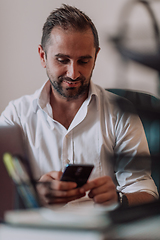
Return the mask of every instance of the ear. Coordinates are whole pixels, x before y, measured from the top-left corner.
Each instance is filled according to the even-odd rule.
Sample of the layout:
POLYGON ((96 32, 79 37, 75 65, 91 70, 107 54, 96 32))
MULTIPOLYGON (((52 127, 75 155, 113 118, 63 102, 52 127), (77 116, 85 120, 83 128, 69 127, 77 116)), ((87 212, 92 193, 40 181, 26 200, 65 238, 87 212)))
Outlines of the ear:
POLYGON ((42 67, 46 68, 46 58, 45 53, 41 45, 39 45, 38 48, 38 52, 39 54, 42 67))
POLYGON ((95 57, 95 61, 96 61, 98 53, 99 53, 100 49, 100 46, 97 52, 95 57))
POLYGON ((97 56, 100 50, 100 47, 96 53, 95 58, 94 65, 93 69, 95 67, 95 63, 96 63, 97 56))

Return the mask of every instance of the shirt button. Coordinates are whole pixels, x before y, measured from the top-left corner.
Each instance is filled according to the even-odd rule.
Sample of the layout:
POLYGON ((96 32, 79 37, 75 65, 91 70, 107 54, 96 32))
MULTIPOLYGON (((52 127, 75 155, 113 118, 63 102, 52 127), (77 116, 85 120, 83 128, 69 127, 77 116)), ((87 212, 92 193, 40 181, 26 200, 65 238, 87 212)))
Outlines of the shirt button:
POLYGON ((69 164, 70 162, 70 160, 68 158, 66 161, 66 164, 69 164))

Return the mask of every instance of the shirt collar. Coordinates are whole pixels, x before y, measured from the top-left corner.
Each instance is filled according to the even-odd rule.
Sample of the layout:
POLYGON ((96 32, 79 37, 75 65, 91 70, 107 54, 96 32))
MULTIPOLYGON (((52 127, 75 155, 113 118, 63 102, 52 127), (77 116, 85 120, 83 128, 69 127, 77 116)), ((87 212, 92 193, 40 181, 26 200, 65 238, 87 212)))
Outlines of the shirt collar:
MULTIPOLYGON (((35 96, 33 100, 33 104, 34 112, 36 112, 39 106, 40 107, 43 109, 45 108, 47 104, 50 104, 50 95, 51 87, 50 82, 48 79, 38 91, 36 91, 35 96)), ((97 109, 99 105, 98 103, 99 101, 98 95, 99 97, 99 89, 97 89, 95 84, 91 81, 90 82, 90 86, 89 90, 88 97, 86 100, 87 106, 89 106, 89 105, 94 97, 95 97, 97 104, 97 109)))
POLYGON ((94 97, 96 101, 97 110, 98 110, 99 104, 99 90, 96 86, 91 80, 90 82, 90 86, 87 100, 88 104, 87 103, 88 107, 91 102, 94 97))
POLYGON ((47 80, 40 89, 36 91, 34 95, 33 104, 34 112, 36 112, 39 106, 40 107, 43 109, 44 109, 49 102, 50 105, 50 88, 51 90, 50 82, 51 81, 47 80))
POLYGON ((49 102, 50 104, 50 97, 51 85, 49 79, 43 86, 38 99, 38 102, 41 108, 44 109, 49 102))

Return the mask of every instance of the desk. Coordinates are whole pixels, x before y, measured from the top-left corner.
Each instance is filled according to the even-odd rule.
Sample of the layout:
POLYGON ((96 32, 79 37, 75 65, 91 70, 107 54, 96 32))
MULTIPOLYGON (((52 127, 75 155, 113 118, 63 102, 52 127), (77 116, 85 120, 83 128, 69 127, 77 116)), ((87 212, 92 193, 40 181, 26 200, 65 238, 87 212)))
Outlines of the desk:
POLYGON ((118 239, 125 240, 159 240, 160 238, 160 215, 158 216, 152 217, 141 220, 138 220, 130 223, 113 225, 109 232, 107 234, 107 239, 114 240, 120 240, 118 239))
POLYGON ((95 231, 72 230, 54 229, 31 228, 23 227, 15 227, 1 224, 0 227, 0 240, 48 240, 104 240, 104 236, 101 232, 95 231))
POLYGON ((130 223, 113 225, 106 228, 106 231, 82 230, 78 230, 56 229, 38 228, 18 227, 2 224, 0 226, 0 240, 45 240, 43 239, 50 240, 108 240, 119 240, 117 239, 126 240, 160 240, 160 215, 158 216, 152 217, 130 223))
POLYGON ((18 239, 25 240, 52 240, 105 240, 106 230, 109 225, 110 225, 110 221, 106 215, 105 211, 102 211, 98 208, 93 208, 93 206, 85 206, 80 208, 75 207, 69 208, 65 208, 61 207, 61 208, 48 209, 44 208, 27 210, 22 210, 12 211, 6 212, 5 217, 7 224, 0 224, 0 240, 20 240, 18 239))
POLYGON ((140 206, 137 206, 126 209, 115 209, 115 211, 101 211, 101 208, 96 210, 90 209, 88 206, 84 208, 80 208, 75 211, 68 210, 64 211, 64 209, 54 211, 47 209, 39 209, 23 211, 11 211, 6 214, 6 221, 11 224, 0 224, 0 240, 75 240, 143 240, 160 240, 160 202, 158 201, 153 203, 140 206), (118 217, 122 216, 122 218, 118 217))

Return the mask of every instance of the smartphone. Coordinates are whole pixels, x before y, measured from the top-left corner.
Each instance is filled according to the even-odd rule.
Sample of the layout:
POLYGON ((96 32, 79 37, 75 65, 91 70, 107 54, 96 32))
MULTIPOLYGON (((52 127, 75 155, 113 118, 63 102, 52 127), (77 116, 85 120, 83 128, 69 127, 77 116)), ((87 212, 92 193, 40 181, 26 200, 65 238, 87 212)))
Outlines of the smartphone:
POLYGON ((87 181, 94 167, 94 165, 92 164, 67 164, 65 169, 60 180, 63 181, 75 182, 77 183, 77 187, 80 187, 84 185, 87 181))

